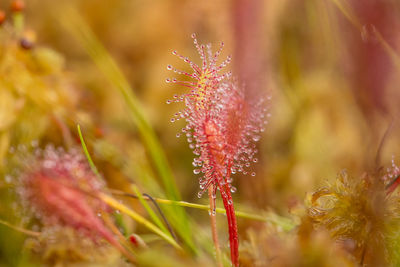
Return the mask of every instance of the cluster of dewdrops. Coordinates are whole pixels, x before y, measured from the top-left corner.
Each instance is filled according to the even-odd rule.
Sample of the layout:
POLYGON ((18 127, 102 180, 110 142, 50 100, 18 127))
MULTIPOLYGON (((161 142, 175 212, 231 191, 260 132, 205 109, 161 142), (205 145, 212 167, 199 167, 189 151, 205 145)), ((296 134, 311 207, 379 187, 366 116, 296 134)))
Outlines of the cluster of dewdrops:
POLYGON ((396 165, 394 158, 394 156, 392 156, 391 167, 389 167, 386 169, 386 173, 383 177, 384 182, 388 184, 390 183, 396 178, 400 175, 400 167, 396 165))
MULTIPOLYGON (((167 79, 166 81, 182 85, 189 88, 191 92, 180 95, 174 95, 174 100, 168 100, 167 104, 174 102, 184 102, 185 108, 174 115, 170 122, 174 122, 180 119, 186 120, 187 124, 176 136, 186 136, 189 146, 196 156, 193 161, 194 173, 204 175, 199 179, 200 187, 199 196, 200 198, 211 184, 216 182, 223 186, 227 182, 232 193, 237 189, 231 185, 232 181, 231 174, 240 173, 246 175, 251 164, 258 161, 256 156, 257 150, 255 143, 259 140, 270 115, 267 111, 266 102, 270 98, 262 96, 251 99, 245 99, 243 87, 239 86, 237 81, 231 78, 231 72, 219 73, 231 60, 230 56, 218 66, 217 61, 223 47, 223 42, 217 51, 213 54, 211 45, 199 45, 193 33, 194 42, 202 62, 201 68, 187 58, 180 55, 175 51, 172 53, 189 64, 194 73, 189 73, 175 69, 169 64, 167 69, 194 79, 194 81, 180 81, 176 79, 167 79), (218 132, 210 135, 205 128, 205 124, 214 125, 218 132), (232 144, 225 133, 234 133, 236 141, 232 144), (215 155, 220 155, 223 160, 223 166, 215 161, 215 155), (239 125, 241 129, 231 129, 239 125), (222 175, 214 175, 217 171, 222 175), (236 121, 232 122, 232 115, 236 121)), ((255 172, 250 172, 251 176, 256 176, 255 172)))

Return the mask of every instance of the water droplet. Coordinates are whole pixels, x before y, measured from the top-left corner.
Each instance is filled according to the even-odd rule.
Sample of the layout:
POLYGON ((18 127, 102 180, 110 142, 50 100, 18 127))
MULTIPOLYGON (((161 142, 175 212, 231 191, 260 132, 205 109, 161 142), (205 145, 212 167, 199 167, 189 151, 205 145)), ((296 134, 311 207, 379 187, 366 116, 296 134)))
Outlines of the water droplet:
POLYGON ((172 70, 173 67, 170 65, 168 65, 167 68, 167 70, 172 70))
POLYGON ((232 205, 233 203, 233 201, 231 200, 229 200, 227 201, 228 205, 232 205))
POLYGON ((197 195, 199 199, 200 198, 201 198, 203 194, 203 192, 201 190, 200 193, 199 191, 197 195))
POLYGON ((178 138, 182 135, 179 133, 177 133, 176 136, 178 138))
POLYGON ((257 163, 258 161, 257 157, 256 159, 255 157, 253 160, 254 163, 257 163))
POLYGON ((32 141, 31 142, 31 146, 34 148, 38 147, 39 141, 38 140, 34 140, 32 141))
POLYGON ((167 99, 166 104, 171 104, 172 102, 172 100, 168 100, 167 99))
POLYGON ((170 120, 172 123, 175 122, 175 118, 171 118, 170 120))
POLYGON ((256 174, 257 173, 253 172, 252 171, 251 176, 255 177, 253 176, 256 176, 256 174))
POLYGON ((195 39, 196 38, 196 34, 194 33, 192 33, 191 36, 191 38, 195 39))
POLYGON ((375 33, 376 35, 376 30, 375 26, 371 24, 366 24, 368 25, 363 25, 361 31, 361 37, 364 42, 375 41, 376 38, 375 33))
POLYGON ((256 142, 260 140, 260 136, 254 136, 252 137, 253 141, 255 141, 256 142))
POLYGON ((234 193, 237 191, 236 187, 232 186, 231 186, 230 190, 233 194, 234 193))
POLYGON ((9 184, 10 182, 11 184, 12 179, 13 178, 9 175, 6 175, 5 178, 5 182, 9 184))
POLYGON ((193 173, 197 175, 198 174, 202 171, 199 169, 195 169, 194 168, 193 173))

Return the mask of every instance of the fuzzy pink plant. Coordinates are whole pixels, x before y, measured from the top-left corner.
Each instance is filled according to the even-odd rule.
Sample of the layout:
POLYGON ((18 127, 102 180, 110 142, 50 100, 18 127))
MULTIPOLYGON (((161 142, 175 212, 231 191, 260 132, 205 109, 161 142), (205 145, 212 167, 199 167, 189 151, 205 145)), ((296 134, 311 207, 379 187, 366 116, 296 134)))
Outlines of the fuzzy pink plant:
POLYGON ((26 162, 26 170, 20 175, 20 184, 19 193, 23 201, 24 206, 32 211, 36 217, 42 221, 46 226, 68 226, 83 233, 95 241, 103 238, 122 252, 127 255, 126 251, 114 237, 111 231, 107 228, 102 220, 97 214, 108 211, 107 205, 96 196, 104 189, 104 183, 97 178, 90 169, 84 157, 76 151, 65 152, 63 149, 56 149, 51 146, 47 146, 43 151, 37 150, 37 156, 26 162))
MULTIPOLYGON (((231 72, 221 72, 230 62, 232 57, 228 56, 222 63, 218 64, 217 61, 224 45, 223 42, 214 54, 209 43, 206 47, 199 44, 193 33, 194 43, 202 61, 201 67, 187 58, 180 55, 175 51, 172 52, 192 67, 193 74, 175 69, 169 64, 167 69, 194 79, 190 81, 180 81, 176 79, 167 79, 167 82, 179 84, 189 88, 190 92, 180 95, 175 95, 173 100, 168 100, 167 103, 176 102, 184 102, 186 108, 174 115, 176 116, 170 120, 173 122, 182 118, 186 120, 187 126, 181 130, 186 136, 191 148, 196 156, 193 161, 195 174, 202 174, 199 181, 200 185, 199 198, 203 195, 205 191, 209 190, 211 212, 211 216, 215 216, 215 201, 218 189, 219 190, 225 207, 229 229, 231 260, 234 266, 239 266, 237 223, 231 194, 237 190, 232 184, 232 174, 239 172, 246 174, 251 162, 257 162, 256 154, 257 150, 254 142, 258 141, 266 120, 265 115, 266 111, 264 107, 266 98, 261 95, 257 97, 247 97, 243 86, 240 86, 238 81, 231 77, 231 72)), ((256 176, 253 171, 250 176, 256 176)))

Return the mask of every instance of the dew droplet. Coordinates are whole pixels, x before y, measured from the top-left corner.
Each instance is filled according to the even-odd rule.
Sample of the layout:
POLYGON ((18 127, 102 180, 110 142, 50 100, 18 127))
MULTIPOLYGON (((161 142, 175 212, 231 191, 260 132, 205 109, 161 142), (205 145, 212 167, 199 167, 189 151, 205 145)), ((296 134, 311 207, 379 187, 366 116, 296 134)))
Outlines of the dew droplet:
POLYGON ((257 173, 253 172, 252 171, 251 176, 255 177, 253 176, 256 176, 256 174, 257 173))
POLYGON ((197 175, 198 174, 202 171, 199 169, 195 169, 194 168, 193 173, 197 175))
POLYGON ((34 140, 32 141, 31 142, 31 146, 34 148, 38 147, 39 141, 38 140, 34 140))
POLYGON ((9 175, 6 175, 5 178, 5 182, 9 184, 10 182, 11 184, 12 179, 13 178, 9 175))
POLYGON ((167 68, 167 70, 172 70, 173 67, 170 65, 168 65, 167 68))

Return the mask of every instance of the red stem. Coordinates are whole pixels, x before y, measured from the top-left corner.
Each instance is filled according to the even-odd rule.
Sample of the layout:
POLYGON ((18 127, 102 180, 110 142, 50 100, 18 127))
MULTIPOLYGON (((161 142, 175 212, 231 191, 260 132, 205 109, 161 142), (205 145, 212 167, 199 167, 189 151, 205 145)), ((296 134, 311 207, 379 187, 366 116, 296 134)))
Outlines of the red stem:
POLYGON ((239 253, 238 249, 239 245, 238 238, 238 232, 237 228, 236 215, 235 215, 233 202, 228 182, 224 185, 218 184, 218 185, 220 189, 223 202, 226 212, 229 230, 229 236, 231 255, 231 260, 234 267, 239 266, 239 253))

